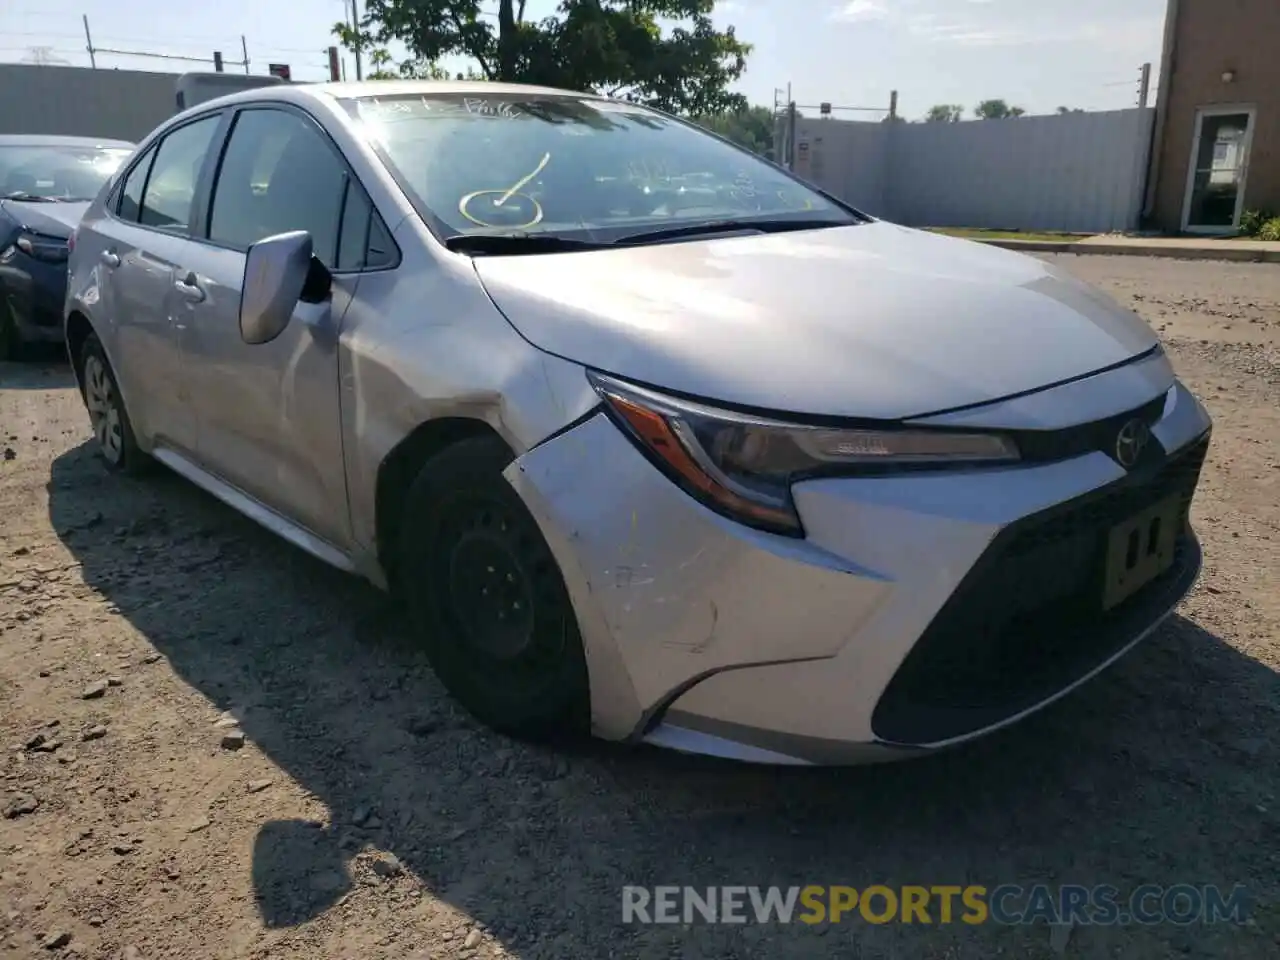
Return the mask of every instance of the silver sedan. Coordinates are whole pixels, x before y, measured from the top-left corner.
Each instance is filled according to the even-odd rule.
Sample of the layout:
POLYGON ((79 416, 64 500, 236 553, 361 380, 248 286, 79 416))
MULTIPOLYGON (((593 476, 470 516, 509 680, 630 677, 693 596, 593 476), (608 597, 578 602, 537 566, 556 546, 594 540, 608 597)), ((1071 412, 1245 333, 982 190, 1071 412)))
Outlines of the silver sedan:
POLYGON ((573 92, 494 84, 385 82, 267 87, 200 104, 156 129, 87 212, 74 237, 64 332, 103 457, 122 471, 164 464, 321 560, 402 593, 438 676, 471 713, 504 732, 531 737, 574 731, 765 763, 841 763, 913 755, 965 741, 1015 721, 1091 678, 1148 634, 1191 588, 1202 559, 1187 517, 1211 430, 1205 410, 1177 380, 1152 331, 1131 312, 1037 259, 877 221, 699 128, 641 106, 573 92))

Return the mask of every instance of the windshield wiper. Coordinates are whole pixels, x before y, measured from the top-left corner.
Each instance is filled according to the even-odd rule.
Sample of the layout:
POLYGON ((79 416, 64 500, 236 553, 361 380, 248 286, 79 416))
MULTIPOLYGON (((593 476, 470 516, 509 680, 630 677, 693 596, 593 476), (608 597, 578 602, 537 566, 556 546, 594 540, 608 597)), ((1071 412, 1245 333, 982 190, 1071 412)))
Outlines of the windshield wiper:
POLYGON ((844 222, 827 219, 804 219, 780 218, 776 219, 730 219, 710 221, 638 232, 621 237, 616 241, 617 245, 636 244, 704 235, 754 231, 764 233, 776 233, 856 225, 857 221, 844 222))
POLYGON ((445 245, 451 250, 472 254, 527 254, 580 251, 607 248, 610 244, 561 237, 553 234, 518 232, 496 234, 460 234, 446 238, 445 245))
POLYGON ((15 191, 4 196, 3 199, 12 200, 20 202, 46 202, 50 203, 61 202, 55 198, 31 194, 24 191, 15 191))

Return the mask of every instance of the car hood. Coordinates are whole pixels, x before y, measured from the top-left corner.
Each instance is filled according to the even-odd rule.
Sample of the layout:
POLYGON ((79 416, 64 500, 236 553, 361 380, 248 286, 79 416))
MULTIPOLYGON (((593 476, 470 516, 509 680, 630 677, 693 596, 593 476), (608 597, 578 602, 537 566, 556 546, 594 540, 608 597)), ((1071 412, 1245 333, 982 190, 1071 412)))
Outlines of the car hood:
POLYGON ((634 381, 728 404, 785 412, 884 419, 906 418, 991 401, 1079 377, 1129 360, 1156 345, 1155 335, 1139 317, 1096 290, 1038 259, 998 248, 880 222, 859 226, 548 255, 476 257, 474 266, 495 304, 528 341, 546 351, 634 381))
POLYGON ((49 236, 68 237, 77 226, 90 205, 90 201, 62 202, 27 202, 5 199, 0 204, 9 215, 28 229, 49 236))

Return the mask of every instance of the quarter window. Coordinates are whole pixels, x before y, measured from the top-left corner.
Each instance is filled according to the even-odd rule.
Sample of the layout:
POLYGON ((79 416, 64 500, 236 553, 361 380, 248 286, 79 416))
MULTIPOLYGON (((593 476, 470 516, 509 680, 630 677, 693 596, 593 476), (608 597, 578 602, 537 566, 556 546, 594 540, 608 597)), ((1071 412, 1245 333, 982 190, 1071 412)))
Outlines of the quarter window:
POLYGON ((121 188, 116 211, 119 217, 129 222, 138 222, 146 180, 156 154, 156 149, 152 149, 133 166, 121 188))
POLYGON ((335 270, 347 272, 383 269, 394 265, 396 254, 394 244, 382 218, 378 215, 364 190, 352 179, 348 183, 341 225, 338 253, 335 270))
POLYGON ((139 220, 141 224, 179 233, 187 232, 198 178, 211 141, 221 119, 217 114, 186 125, 167 135, 160 144, 147 181, 139 220))
MULTIPOLYGON (((311 234, 315 256, 331 269, 337 269, 340 221, 344 206, 347 171, 316 124, 290 111, 256 108, 239 112, 219 169, 210 215, 209 240, 244 251, 256 241, 281 233, 304 229, 311 234)), ((353 184, 352 194, 364 194, 353 184)))

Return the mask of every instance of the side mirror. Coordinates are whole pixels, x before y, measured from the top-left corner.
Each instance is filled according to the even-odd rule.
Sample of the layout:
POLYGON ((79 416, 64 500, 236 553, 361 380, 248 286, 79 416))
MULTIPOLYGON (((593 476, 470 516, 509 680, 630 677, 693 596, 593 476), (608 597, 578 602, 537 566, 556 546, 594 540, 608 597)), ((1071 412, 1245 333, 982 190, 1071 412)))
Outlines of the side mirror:
POLYGON ((240 307, 239 320, 242 339, 249 344, 265 344, 277 338, 288 325, 300 299, 309 294, 308 299, 324 299, 316 296, 318 285, 327 286, 327 271, 314 259, 312 238, 307 231, 293 231, 265 238, 250 246, 247 252, 240 307), (316 268, 325 273, 324 277, 317 278, 316 268))

